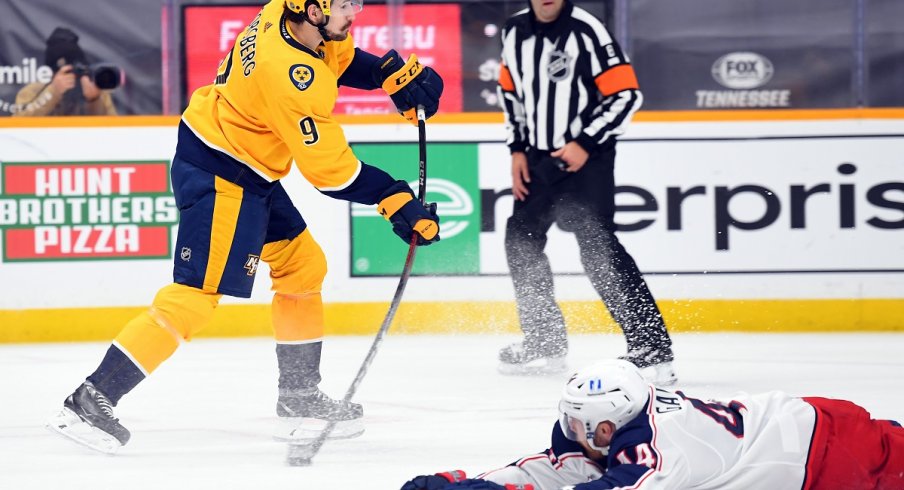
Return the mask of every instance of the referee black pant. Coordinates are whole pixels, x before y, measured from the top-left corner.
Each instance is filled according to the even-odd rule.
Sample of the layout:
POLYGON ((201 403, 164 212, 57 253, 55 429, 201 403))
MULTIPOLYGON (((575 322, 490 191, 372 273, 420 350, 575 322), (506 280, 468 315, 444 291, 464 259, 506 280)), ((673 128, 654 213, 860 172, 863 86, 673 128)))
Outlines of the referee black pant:
POLYGON ((560 355, 567 352, 567 335, 563 316, 554 296, 553 275, 548 258, 544 251, 548 231, 554 222, 563 230, 576 236, 584 270, 611 315, 624 332, 629 352, 645 348, 669 349, 671 342, 658 307, 635 262, 615 235, 614 166, 615 152, 613 148, 593 153, 583 167, 575 174, 560 170, 558 159, 549 156, 548 152, 529 150, 527 157, 531 180, 527 185, 529 193, 525 201, 515 200, 513 213, 507 222, 505 243, 508 265, 512 276, 521 328, 525 335, 525 348, 539 350, 548 355, 560 355))

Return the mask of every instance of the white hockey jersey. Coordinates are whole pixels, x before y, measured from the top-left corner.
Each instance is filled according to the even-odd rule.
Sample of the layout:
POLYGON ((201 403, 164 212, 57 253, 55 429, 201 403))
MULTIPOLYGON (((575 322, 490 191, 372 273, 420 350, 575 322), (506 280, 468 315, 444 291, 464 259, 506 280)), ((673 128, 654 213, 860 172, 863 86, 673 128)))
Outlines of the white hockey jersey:
POLYGON ((486 473, 483 478, 499 483, 531 483, 538 490, 557 490, 565 488, 577 490, 635 489, 699 490, 762 489, 776 490, 801 488, 806 474, 806 465, 815 422, 815 409, 803 400, 775 391, 753 395, 741 394, 728 401, 701 400, 689 397, 680 392, 650 387, 651 400, 642 413, 615 433, 605 462, 593 462, 572 446, 570 454, 556 452, 557 440, 555 428, 552 448, 542 455, 524 458, 506 468, 486 473))
POLYGON ((605 471, 605 461, 596 461, 585 455, 583 448, 576 442, 567 439, 556 421, 553 425, 550 448, 543 452, 526 456, 505 467, 480 474, 477 478, 494 482, 501 485, 510 484, 522 485, 527 484, 533 485, 535 490, 556 489, 582 482, 590 482, 602 477, 605 471))

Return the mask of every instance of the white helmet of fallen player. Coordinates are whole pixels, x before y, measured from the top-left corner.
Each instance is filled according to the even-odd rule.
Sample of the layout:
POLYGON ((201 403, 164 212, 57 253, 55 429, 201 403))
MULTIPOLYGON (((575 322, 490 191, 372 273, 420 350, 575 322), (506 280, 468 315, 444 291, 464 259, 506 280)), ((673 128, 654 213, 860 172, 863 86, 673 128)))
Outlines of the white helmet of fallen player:
POLYGON ((579 370, 571 377, 564 387, 559 405, 560 418, 559 423, 562 430, 569 439, 577 441, 586 439, 589 445, 595 449, 605 451, 605 448, 598 447, 592 443, 598 424, 609 420, 617 431, 642 411, 649 397, 649 385, 634 364, 623 360, 608 360, 595 363, 579 370), (579 429, 583 430, 584 434, 577 434, 579 429))

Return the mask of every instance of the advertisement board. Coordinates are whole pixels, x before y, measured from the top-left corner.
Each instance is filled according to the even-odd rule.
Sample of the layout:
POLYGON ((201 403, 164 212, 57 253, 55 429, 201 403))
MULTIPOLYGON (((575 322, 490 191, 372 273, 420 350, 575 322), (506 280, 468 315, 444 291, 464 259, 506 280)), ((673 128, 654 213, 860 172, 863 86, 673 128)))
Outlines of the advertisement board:
POLYGON ((638 0, 630 3, 631 29, 631 55, 645 99, 645 108, 657 110, 683 109, 804 108, 854 107, 859 89, 853 84, 858 54, 852 49, 856 39, 854 2, 843 0, 802 0, 791 5, 780 0, 763 0, 745 3, 696 0, 669 3, 650 0, 638 0))
POLYGON ((164 64, 166 60, 162 48, 161 21, 167 2, 101 2, 92 0, 62 3, 51 0, 10 0, 0 3, 0 117, 10 116, 22 110, 24 106, 16 101, 18 94, 27 84, 35 82, 45 84, 52 80, 53 71, 46 55, 47 41, 54 30, 60 27, 69 29, 78 36, 78 45, 84 53, 88 64, 103 62, 118 66, 123 74, 122 84, 111 93, 118 115, 160 114, 162 110, 162 94, 165 89, 164 64))
MULTIPOLYGON (((478 145, 470 143, 439 143, 428 146, 428 174, 426 202, 437 203, 437 214, 441 216, 442 246, 431 246, 419 251, 420 259, 415 264, 411 273, 425 275, 477 275, 481 274, 480 259, 480 202, 478 182, 478 145)), ((398 253, 398 239, 374 206, 352 204, 350 221, 351 233, 351 277, 366 276, 397 275, 405 258, 398 253)), ((402 144, 354 144, 355 153, 364 161, 380 162, 382 168, 397 178, 407 180, 413 189, 417 189, 417 168, 409 163, 418 159, 418 145, 402 144)))
MULTIPOLYGON (((619 144, 616 168, 618 236, 635 259, 658 300, 766 300, 900 298, 904 287, 904 167, 904 119, 839 119, 818 121, 761 121, 635 122, 619 144)), ((176 217, 164 170, 176 144, 175 117, 168 126, 130 127, 0 127, 0 275, 9 286, 0 297, 0 309, 132 306, 146 304, 153 291, 172 280, 172 240, 176 217)), ((503 124, 442 124, 428 124, 428 201, 438 203, 442 241, 419 250, 407 301, 511 301, 513 293, 505 257, 504 228, 512 209, 510 155, 502 142, 503 124)), ((293 170, 282 182, 327 255, 329 270, 323 291, 329 303, 379 302, 391 298, 407 246, 371 208, 325 197, 293 170)), ((359 158, 413 184, 417 173, 417 131, 408 124, 346 124, 345 131, 359 158)), ((556 276, 557 294, 563 301, 595 301, 596 295, 583 273, 574 236, 552 227, 546 249, 556 276)), ((267 264, 261 264, 251 301, 267 303, 271 296, 267 264)))
POLYGON ((172 241, 171 228, 179 220, 169 181, 169 161, 132 162, 80 161, 76 162, 0 162, 0 227, 2 231, 3 261, 102 260, 118 258, 170 258, 172 241))
POLYGON ((217 67, 233 47, 236 38, 255 17, 261 9, 261 5, 190 5, 183 8, 183 42, 182 49, 184 89, 182 93, 184 98, 182 106, 186 107, 191 94, 198 88, 213 83, 216 76, 217 67))
MULTIPOLYGON (((807 273, 904 271, 904 179, 899 172, 904 162, 891 155, 904 146, 904 134, 864 137, 853 135, 775 137, 767 139, 725 138, 716 141, 694 138, 623 140, 619 146, 616 204, 619 235, 646 274, 807 273)), ((436 201, 442 218, 443 245, 427 249, 417 274, 480 275, 508 274, 503 244, 505 221, 512 207, 507 147, 497 142, 432 144, 428 201, 436 201), (472 231, 480 225, 479 235, 472 231)), ((395 247, 398 240, 372 206, 351 206, 352 253, 351 276, 396 274, 402 261, 395 247)), ((579 274, 583 272, 573 237, 554 226, 550 233, 550 259, 557 274, 579 274)), ((416 146, 408 144, 356 145, 358 155, 372 156, 374 161, 414 162, 416 146)), ((396 164, 385 168, 416 181, 412 165, 396 164)))

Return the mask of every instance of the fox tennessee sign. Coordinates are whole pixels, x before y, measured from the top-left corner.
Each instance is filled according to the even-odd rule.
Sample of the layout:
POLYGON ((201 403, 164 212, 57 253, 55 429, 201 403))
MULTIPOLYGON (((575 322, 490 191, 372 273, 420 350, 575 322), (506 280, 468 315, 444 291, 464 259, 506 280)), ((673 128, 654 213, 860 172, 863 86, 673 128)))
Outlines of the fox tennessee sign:
POLYGON ((2 235, 3 261, 86 260, 156 258, 170 258, 172 226, 179 220, 175 202, 170 190, 169 163, 165 161, 143 162, 0 162, 0 231, 2 235))

